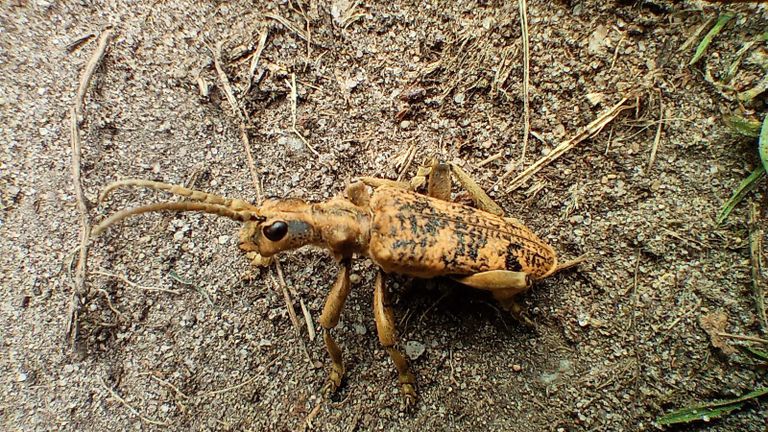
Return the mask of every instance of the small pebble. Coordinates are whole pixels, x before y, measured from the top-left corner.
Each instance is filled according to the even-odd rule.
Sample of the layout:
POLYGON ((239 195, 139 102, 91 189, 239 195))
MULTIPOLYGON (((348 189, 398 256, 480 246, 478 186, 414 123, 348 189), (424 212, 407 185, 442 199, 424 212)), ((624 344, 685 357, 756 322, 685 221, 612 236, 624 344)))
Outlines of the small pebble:
POLYGON ((422 355, 423 355, 426 349, 425 345, 423 343, 416 341, 408 341, 405 345, 405 352, 408 357, 412 360, 416 360, 422 355))
POLYGON ((359 335, 364 335, 367 333, 367 329, 364 324, 356 323, 352 323, 351 326, 354 332, 359 335))
POLYGON ((512 369, 515 372, 520 372, 522 370, 522 366, 518 364, 513 364, 512 369))
POLYGON ((352 284, 356 284, 360 283, 361 279, 361 277, 359 274, 355 273, 351 273, 350 276, 350 281, 352 284))

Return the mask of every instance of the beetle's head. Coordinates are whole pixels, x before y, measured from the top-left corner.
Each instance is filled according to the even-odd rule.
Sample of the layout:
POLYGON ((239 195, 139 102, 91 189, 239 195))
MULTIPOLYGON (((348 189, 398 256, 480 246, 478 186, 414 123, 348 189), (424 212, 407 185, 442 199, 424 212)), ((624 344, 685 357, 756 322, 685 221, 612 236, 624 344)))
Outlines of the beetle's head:
POLYGON ((265 201, 259 208, 257 218, 251 221, 246 222, 241 231, 240 238, 240 247, 245 251, 253 251, 266 258, 271 256, 281 251, 298 248, 305 245, 318 243, 319 235, 314 228, 311 205, 299 199, 288 199, 274 200, 270 199, 265 201))

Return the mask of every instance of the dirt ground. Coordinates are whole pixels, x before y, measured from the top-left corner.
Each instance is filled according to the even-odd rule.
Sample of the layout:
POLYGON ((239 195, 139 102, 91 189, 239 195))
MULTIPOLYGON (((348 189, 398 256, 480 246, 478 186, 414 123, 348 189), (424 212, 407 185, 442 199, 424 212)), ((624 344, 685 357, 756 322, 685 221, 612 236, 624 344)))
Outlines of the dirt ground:
MULTIPOLYGON (((698 28, 724 8, 703 2, 641 1, 527 1, 530 47, 530 134, 524 159, 523 43, 517 2, 475 1, 445 2, 219 2, 57 2, 3 1, 0 18, 0 266, 0 414, 4 430, 322 430, 517 431, 656 430, 654 419, 676 407, 743 394, 765 384, 765 375, 712 345, 701 319, 724 316, 723 332, 761 335, 751 285, 746 202, 720 227, 713 220, 732 190, 759 163, 752 141, 731 134, 720 119, 739 106, 706 81, 706 71, 716 71, 742 43, 766 29, 766 7, 746 4, 729 8, 738 14, 699 64, 687 67, 695 46, 679 49, 698 28), (344 385, 331 401, 320 397, 329 364, 321 338, 310 340, 305 326, 296 334, 273 269, 257 269, 237 250, 237 223, 201 214, 151 214, 128 219, 91 243, 85 297, 74 350, 64 336, 74 284, 70 264, 81 234, 71 166, 69 113, 81 73, 96 47, 98 35, 111 25, 115 33, 88 89, 82 133, 82 180, 93 221, 128 206, 168 199, 163 194, 136 189, 118 192, 97 208, 98 191, 114 180, 133 177, 163 181, 257 202, 257 193, 240 136, 238 119, 223 92, 211 49, 220 44, 223 68, 248 119, 247 132, 264 195, 322 201, 340 192, 355 175, 410 178, 425 158, 435 155, 462 165, 508 213, 524 221, 566 259, 589 253, 588 262, 540 282, 520 300, 535 323, 535 330, 520 325, 486 296, 446 281, 390 280, 395 314, 418 381, 419 402, 412 412, 403 412, 394 369, 378 341, 370 308, 375 267, 363 259, 355 263, 356 282, 336 332, 349 369, 344 385), (515 191, 507 192, 508 180, 492 186, 510 168, 519 173, 626 96, 631 105, 597 135, 575 147, 515 191), (291 81, 296 77, 296 128, 307 144, 293 131, 291 81), (656 159, 648 166, 658 132, 656 159)), ((300 322, 302 301, 315 325, 337 266, 324 250, 303 249, 280 256, 300 322)), ((689 427, 715 431, 766 431, 768 408, 755 402, 723 419, 689 427)), ((738 78, 748 85, 756 74, 747 67, 738 78)), ((765 186, 749 197, 761 204, 765 186)))

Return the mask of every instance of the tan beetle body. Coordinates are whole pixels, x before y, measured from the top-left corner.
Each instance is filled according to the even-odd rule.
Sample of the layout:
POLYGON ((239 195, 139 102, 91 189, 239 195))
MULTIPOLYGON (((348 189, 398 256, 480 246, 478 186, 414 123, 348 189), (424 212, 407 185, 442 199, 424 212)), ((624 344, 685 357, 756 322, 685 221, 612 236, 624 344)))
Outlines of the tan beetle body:
POLYGON ((392 188, 380 188, 373 193, 370 205, 372 216, 369 245, 367 255, 386 272, 391 272, 424 278, 443 276, 469 275, 492 270, 506 270, 526 273, 533 279, 543 278, 552 273, 558 264, 554 250, 519 222, 466 206, 392 188))
POLYGON ((258 206, 236 199, 231 199, 168 184, 141 180, 125 180, 114 183, 106 189, 101 198, 114 189, 125 186, 141 186, 162 190, 186 197, 189 201, 161 203, 119 211, 93 228, 93 235, 97 236, 111 225, 131 215, 160 210, 183 211, 199 211, 216 214, 244 222, 240 237, 240 247, 244 252, 256 253, 259 262, 281 251, 312 245, 328 248, 340 264, 340 271, 329 293, 320 319, 326 346, 332 361, 327 390, 336 391, 345 373, 341 351, 329 332, 337 325, 346 298, 350 291, 351 258, 356 255, 368 257, 381 268, 374 285, 374 313, 379 339, 395 363, 406 404, 410 405, 416 400, 415 379, 404 356, 396 349, 395 322, 388 300, 383 273, 395 273, 422 278, 446 276, 472 287, 489 291, 507 309, 519 313, 513 297, 529 288, 532 282, 550 275, 558 269, 555 251, 516 219, 503 217, 499 208, 457 166, 434 163, 429 169, 429 196, 413 192, 408 184, 367 177, 347 187, 345 196, 314 204, 295 199, 267 200, 258 206), (482 210, 449 201, 451 171, 456 175, 482 210))
POLYGON ((422 278, 470 275, 491 270, 504 270, 527 273, 532 279, 540 279, 552 273, 558 264, 554 250, 518 221, 459 204, 444 201, 406 190, 387 186, 374 189, 368 205, 363 207, 354 204, 345 198, 335 198, 325 203, 309 204, 299 200, 268 200, 260 208, 260 213, 267 220, 247 223, 241 235, 241 246, 244 250, 257 252, 264 257, 309 244, 327 248, 338 258, 359 254, 370 258, 386 272, 422 278), (260 229, 277 221, 289 221, 287 233, 279 242, 267 239, 260 229))

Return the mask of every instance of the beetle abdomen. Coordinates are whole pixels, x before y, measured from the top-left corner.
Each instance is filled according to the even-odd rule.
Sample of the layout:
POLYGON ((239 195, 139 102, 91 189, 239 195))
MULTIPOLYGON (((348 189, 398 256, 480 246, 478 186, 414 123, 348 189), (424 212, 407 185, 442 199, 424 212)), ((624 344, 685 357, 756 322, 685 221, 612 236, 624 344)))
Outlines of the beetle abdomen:
POLYGON ((444 201, 396 188, 381 187, 374 192, 370 204, 372 212, 371 236, 369 246, 370 257, 384 270, 418 277, 432 277, 446 275, 467 275, 492 270, 505 270, 526 272, 535 279, 551 274, 556 265, 556 256, 553 249, 520 223, 466 206, 444 201))

